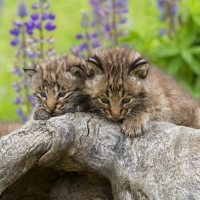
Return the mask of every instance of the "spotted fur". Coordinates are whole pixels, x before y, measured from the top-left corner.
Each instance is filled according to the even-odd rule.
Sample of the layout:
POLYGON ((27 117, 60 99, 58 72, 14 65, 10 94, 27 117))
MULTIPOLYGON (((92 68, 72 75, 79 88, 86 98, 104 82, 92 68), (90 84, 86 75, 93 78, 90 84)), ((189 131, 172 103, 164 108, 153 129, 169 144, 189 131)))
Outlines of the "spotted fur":
POLYGON ((196 128, 200 128, 200 114, 199 103, 189 96, 184 89, 171 78, 156 68, 151 66, 149 62, 141 55, 132 49, 120 47, 112 47, 114 48, 99 49, 92 54, 88 59, 86 63, 86 70, 89 77, 86 81, 84 92, 89 95, 92 102, 92 107, 94 111, 114 121, 123 121, 122 128, 126 135, 131 137, 138 136, 147 130, 148 124, 151 120, 167 121, 178 125, 182 125, 196 128))
POLYGON ((84 70, 84 61, 80 59, 70 55, 66 54, 61 54, 63 55, 53 56, 40 61, 34 69, 24 69, 27 74, 31 77, 31 85, 33 93, 37 99, 38 105, 34 111, 33 118, 37 120, 43 119, 47 119, 53 116, 56 116, 64 114, 68 112, 79 110, 84 110, 86 106, 86 96, 83 95, 82 90, 84 86, 85 73, 84 70))

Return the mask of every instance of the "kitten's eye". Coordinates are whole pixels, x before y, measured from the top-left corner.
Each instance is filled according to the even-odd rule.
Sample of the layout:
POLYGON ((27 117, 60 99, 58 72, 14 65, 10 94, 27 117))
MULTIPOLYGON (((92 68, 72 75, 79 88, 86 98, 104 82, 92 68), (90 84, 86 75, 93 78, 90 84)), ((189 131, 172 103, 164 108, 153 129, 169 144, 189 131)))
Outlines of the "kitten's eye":
POLYGON ((47 98, 47 96, 45 92, 41 92, 40 95, 42 98, 47 98))
POLYGON ((102 103, 104 103, 108 104, 109 103, 109 99, 105 98, 103 98, 101 99, 102 103))
POLYGON ((130 98, 124 98, 122 101, 122 103, 129 103, 130 102, 130 98))
POLYGON ((61 98, 65 97, 66 93, 67 92, 59 92, 57 97, 60 98, 61 98))

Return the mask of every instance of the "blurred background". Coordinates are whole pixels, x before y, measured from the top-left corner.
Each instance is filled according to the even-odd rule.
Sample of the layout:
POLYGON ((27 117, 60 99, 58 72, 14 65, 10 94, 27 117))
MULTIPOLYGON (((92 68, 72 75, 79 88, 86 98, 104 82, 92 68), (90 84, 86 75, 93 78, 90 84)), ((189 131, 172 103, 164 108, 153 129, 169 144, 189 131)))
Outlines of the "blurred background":
POLYGON ((57 1, 49 0, 20 0, 16 1, 10 0, 0 0, 0 109, 0 120, 9 121, 26 121, 35 103, 27 78, 23 72, 22 67, 32 67, 41 59, 49 56, 67 52, 86 59, 88 55, 94 48, 121 45, 128 46, 137 50, 145 56, 154 65, 160 68, 172 76, 186 88, 191 95, 200 100, 200 10, 200 0, 61 0, 57 1))

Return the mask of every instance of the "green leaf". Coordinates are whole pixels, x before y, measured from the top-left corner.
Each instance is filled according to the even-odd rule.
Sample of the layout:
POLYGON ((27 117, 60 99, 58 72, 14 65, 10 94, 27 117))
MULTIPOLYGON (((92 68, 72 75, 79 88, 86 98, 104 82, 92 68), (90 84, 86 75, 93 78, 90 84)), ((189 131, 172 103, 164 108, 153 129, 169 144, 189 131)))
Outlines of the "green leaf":
POLYGON ((200 46, 196 46, 198 47, 189 48, 191 49, 189 51, 193 53, 194 54, 199 54, 200 56, 200 46))
POLYGON ((179 49, 178 49, 175 47, 167 47, 160 49, 161 48, 158 49, 157 56, 160 57, 166 58, 167 57, 177 56, 179 53, 179 49))
POLYGON ((196 16, 192 16, 192 18, 196 25, 200 25, 200 20, 199 15, 194 15, 196 16))
POLYGON ((180 69, 181 65, 182 62, 181 57, 177 56, 173 58, 170 60, 169 66, 168 64, 167 68, 167 72, 171 75, 173 75, 177 74, 179 69, 180 69))
POLYGON ((198 75, 200 74, 200 65, 196 59, 195 59, 190 51, 185 51, 187 50, 181 52, 181 54, 182 59, 183 59, 192 71, 194 73, 198 75))

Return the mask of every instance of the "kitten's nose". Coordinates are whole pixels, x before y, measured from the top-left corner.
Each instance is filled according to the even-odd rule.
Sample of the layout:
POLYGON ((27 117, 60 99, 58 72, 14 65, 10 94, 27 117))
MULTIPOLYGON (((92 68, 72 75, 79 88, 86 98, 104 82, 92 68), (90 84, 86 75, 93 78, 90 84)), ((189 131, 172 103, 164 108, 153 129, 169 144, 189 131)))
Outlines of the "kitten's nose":
POLYGON ((114 119, 117 119, 121 116, 119 115, 112 115, 113 120, 114 119))
POLYGON ((48 107, 48 109, 51 113, 52 112, 55 110, 55 107, 48 107))

